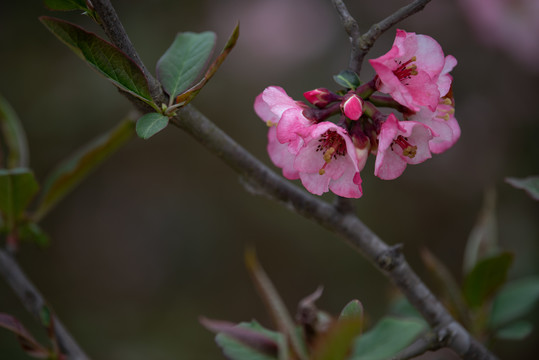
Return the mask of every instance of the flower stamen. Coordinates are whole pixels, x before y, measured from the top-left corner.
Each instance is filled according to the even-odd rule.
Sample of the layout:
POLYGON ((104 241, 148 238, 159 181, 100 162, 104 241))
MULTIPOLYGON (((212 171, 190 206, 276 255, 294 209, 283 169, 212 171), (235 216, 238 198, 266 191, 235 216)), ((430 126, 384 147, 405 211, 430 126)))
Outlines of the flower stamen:
POLYGON ((325 169, 328 164, 334 159, 338 159, 338 156, 342 156, 346 155, 346 144, 342 137, 337 132, 328 130, 327 132, 323 134, 319 140, 320 143, 315 151, 324 151, 323 156, 324 161, 324 165, 320 168, 319 173, 321 175, 325 174, 325 169))
POLYGON ((398 145, 402 148, 403 152, 402 155, 406 156, 410 158, 414 158, 417 152, 417 146, 414 146, 409 143, 408 142, 406 138, 405 138, 401 135, 399 135, 393 142, 393 143, 398 145))
POLYGON ((412 78, 410 77, 418 74, 417 67, 415 64, 411 64, 417 60, 415 56, 414 56, 407 61, 401 64, 399 61, 399 67, 395 70, 393 72, 397 78, 401 81, 412 78))

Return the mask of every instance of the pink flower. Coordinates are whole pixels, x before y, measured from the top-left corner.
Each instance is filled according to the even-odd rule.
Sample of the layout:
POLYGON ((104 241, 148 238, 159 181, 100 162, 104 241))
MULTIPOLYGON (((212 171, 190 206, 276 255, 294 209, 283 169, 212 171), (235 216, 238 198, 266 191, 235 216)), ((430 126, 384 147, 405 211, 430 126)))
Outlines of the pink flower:
POLYGON ((431 130, 424 124, 414 121, 398 121, 394 114, 390 114, 386 120, 382 125, 380 130, 378 148, 376 157, 374 174, 384 180, 391 180, 400 176, 404 171, 407 164, 417 164, 426 160, 432 156, 429 150, 429 142, 433 137, 431 130))
POLYGON ((272 162, 283 170, 283 175, 289 179, 295 179, 299 178, 299 173, 294 169, 293 165, 295 156, 303 144, 303 139, 297 135, 296 130, 300 130, 304 127, 310 125, 310 120, 306 119, 302 114, 305 106, 289 97, 281 87, 274 86, 270 86, 255 98, 254 108, 256 113, 270 128, 268 135, 268 144, 267 149, 272 162), (284 129, 279 137, 279 133, 278 126, 284 117, 284 129))
MULTIPOLYGON (((411 33, 398 29, 393 46, 389 52, 378 58, 369 61, 378 75, 377 88, 382 92, 388 93, 398 102, 414 111, 418 111, 421 106, 427 106, 434 111, 441 96, 438 81, 446 63, 441 46, 435 40, 428 36, 411 33)), ((444 78, 441 85, 442 89, 448 88, 446 83, 448 78, 444 78)), ((453 61, 448 59, 448 70, 453 61)))
POLYGON ((438 154, 443 152, 450 148, 459 139, 461 132, 457 121, 454 116, 454 103, 452 99, 448 97, 440 98, 439 104, 434 112, 429 109, 424 107, 420 109, 420 111, 408 117, 408 120, 419 122, 424 124, 430 128, 437 136, 433 137, 429 142, 429 148, 432 153, 438 154))
POLYGON ((321 122, 304 130, 305 144, 298 152, 293 166, 298 170, 302 183, 309 192, 320 195, 330 190, 340 196, 351 198, 358 198, 362 196, 360 171, 364 166, 368 153, 364 151, 364 158, 359 159, 352 141, 345 129, 330 122, 321 122))
POLYGON ((285 90, 283 88, 276 86, 270 86, 255 98, 254 108, 256 113, 268 126, 276 125, 279 121, 283 113, 284 112, 289 109, 299 107, 296 101, 287 95, 285 90))
POLYGON ((363 113, 364 100, 357 95, 352 93, 347 95, 342 102, 341 105, 342 112, 346 115, 345 116, 352 120, 358 120, 363 113))

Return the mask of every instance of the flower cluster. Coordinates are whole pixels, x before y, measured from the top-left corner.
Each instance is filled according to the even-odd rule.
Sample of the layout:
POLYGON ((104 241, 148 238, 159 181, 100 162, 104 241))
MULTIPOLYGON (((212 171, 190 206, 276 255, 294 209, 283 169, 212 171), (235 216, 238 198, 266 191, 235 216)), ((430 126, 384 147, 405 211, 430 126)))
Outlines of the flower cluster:
POLYGON ((330 190, 341 197, 360 198, 362 193, 360 172, 364 167, 370 153, 376 156, 374 174, 382 179, 388 180, 398 178, 404 171, 407 164, 418 164, 430 158, 432 153, 438 154, 450 148, 460 137, 460 128, 454 116, 454 102, 451 89, 452 77, 448 74, 458 62, 452 55, 445 56, 439 44, 429 36, 397 30, 396 38, 390 51, 381 57, 369 61, 377 75, 369 82, 337 93, 321 88, 305 92, 304 96, 313 107, 290 98, 282 88, 275 86, 268 87, 255 99, 254 108, 257 114, 268 126, 268 152, 273 163, 282 169, 284 176, 289 179, 299 179, 309 192, 320 195, 330 190), (384 107, 395 110, 388 114, 383 114, 378 107, 384 107), (339 120, 335 123, 326 120, 332 115, 339 115, 339 120))

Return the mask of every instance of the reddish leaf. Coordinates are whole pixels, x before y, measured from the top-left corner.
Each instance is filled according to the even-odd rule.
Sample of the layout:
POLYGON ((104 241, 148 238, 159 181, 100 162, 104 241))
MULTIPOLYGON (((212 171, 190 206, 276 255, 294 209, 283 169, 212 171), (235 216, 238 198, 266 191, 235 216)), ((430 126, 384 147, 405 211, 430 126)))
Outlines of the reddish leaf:
POLYGON ((297 331, 294 323, 275 287, 259 263, 254 250, 248 250, 245 255, 245 259, 247 267, 259 292, 275 322, 280 332, 286 335, 289 340, 292 347, 300 359, 307 359, 306 346, 304 340, 297 331))
POLYGON ((8 314, 0 313, 0 326, 12 332, 16 335, 19 342, 24 351, 30 355, 36 358, 46 359, 50 357, 51 355, 50 351, 37 342, 33 337, 16 318, 8 314))
POLYGON ((209 330, 218 334, 223 334, 246 345, 256 351, 263 354, 274 357, 277 357, 279 353, 279 345, 274 339, 263 333, 250 328, 225 321, 214 320, 201 317, 199 320, 201 324, 209 330))
POLYGON ((176 97, 176 103, 184 105, 188 103, 195 98, 200 91, 213 76, 232 49, 234 47, 239 36, 239 22, 235 28, 233 32, 230 36, 225 46, 218 57, 214 61, 210 66, 204 76, 199 82, 176 97))

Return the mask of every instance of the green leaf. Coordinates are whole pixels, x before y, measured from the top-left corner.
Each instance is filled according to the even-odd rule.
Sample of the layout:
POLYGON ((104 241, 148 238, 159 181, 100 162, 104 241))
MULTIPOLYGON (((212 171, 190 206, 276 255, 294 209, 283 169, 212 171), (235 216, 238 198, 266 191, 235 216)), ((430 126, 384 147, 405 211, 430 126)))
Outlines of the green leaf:
POLYGON ((209 67, 203 78, 195 85, 190 88, 181 94, 176 98, 176 103, 184 105, 188 103, 193 100, 200 91, 214 75, 222 63, 226 58, 235 45, 239 36, 239 24, 237 24, 220 54, 209 67))
POLYGON ((527 321, 519 321, 510 324, 498 330, 494 335, 497 339, 512 340, 522 340, 526 337, 532 332, 533 328, 533 324, 527 321))
POLYGON ((297 331, 293 321, 287 310, 285 305, 273 284, 259 263, 254 250, 247 250, 245 256, 246 264, 250 274, 274 321, 277 325, 279 332, 285 334, 295 352, 301 360, 307 360, 307 355, 305 341, 297 331))
POLYGON ((516 188, 525 190, 531 198, 535 200, 539 200, 539 176, 531 176, 524 178, 515 178, 509 177, 504 180, 516 188))
POLYGON ((257 322, 253 320, 251 323, 241 323, 237 325, 232 323, 202 318, 199 320, 205 327, 214 332, 218 333, 215 340, 222 349, 224 354, 230 358, 239 360, 246 359, 261 359, 283 360, 287 359, 287 350, 284 335, 264 328, 257 322))
POLYGON ((440 291, 442 300, 448 303, 449 310, 457 312, 458 319, 461 323, 468 324, 470 321, 468 313, 468 310, 463 298, 461 288, 448 268, 432 253, 426 249, 422 249, 421 253, 421 257, 428 271, 432 276, 437 286, 440 291))
POLYGON ((51 10, 60 11, 66 11, 79 10, 84 12, 84 14, 89 16, 98 23, 100 23, 100 21, 97 14, 93 8, 88 6, 88 2, 85 0, 44 0, 45 6, 51 10))
POLYGON ((0 326, 12 332, 16 335, 19 342, 23 350, 28 354, 34 357, 43 359, 47 359, 52 356, 51 352, 36 341, 33 337, 19 321, 14 317, 10 315, 4 313, 0 313, 0 326))
POLYGON ((79 10, 88 11, 88 6, 87 8, 86 0, 44 0, 45 5, 50 9, 53 10, 67 11, 74 10, 79 10))
POLYGON ((50 245, 50 241, 49 237, 39 226, 39 225, 34 222, 24 222, 18 226, 19 239, 32 242, 41 247, 46 247, 50 245))
POLYGON ((54 206, 86 177, 90 172, 96 168, 131 138, 134 134, 134 125, 133 121, 126 119, 110 131, 100 136, 75 153, 60 164, 56 168, 46 179, 42 190, 38 206, 32 217, 34 221, 38 221, 44 217, 54 206))
POLYGON ((44 16, 39 19, 46 27, 81 58, 86 61, 94 69, 109 79, 113 84, 157 109, 157 107, 152 100, 147 80, 139 66, 124 53, 113 45, 94 34, 87 31, 73 24, 54 18, 44 16))
POLYGON ((343 308, 339 317, 339 320, 349 318, 355 318, 360 319, 362 320, 364 316, 364 311, 363 306, 359 300, 355 299, 351 301, 343 308))
POLYGON ((513 261, 513 254, 508 252, 504 252, 498 255, 483 259, 476 264, 476 265, 464 280, 463 289, 463 294, 466 301, 471 308, 477 308, 486 303, 505 282, 509 268, 513 261))
POLYGON ((208 32, 197 33, 189 32, 179 33, 172 44, 158 61, 157 66, 157 74, 158 78, 166 92, 173 98, 180 94, 197 80, 208 61, 215 46, 216 40, 215 33, 207 31, 208 32))
POLYGON ((52 322, 52 316, 51 311, 48 306, 44 305, 43 305, 40 310, 39 314, 42 325, 46 328, 48 328, 51 326, 52 322))
POLYGON ((341 71, 338 75, 334 75, 333 78, 336 83, 348 89, 354 90, 360 85, 360 81, 359 77, 355 72, 348 70, 343 70, 345 71, 341 71))
MULTIPOLYGON (((0 144, 2 144, 1 149, 5 146, 5 150, 7 153, 4 159, 0 158, 0 168, 4 167, 10 169, 8 168, 24 167, 28 166, 28 150, 26 136, 21 123, 16 113, 7 101, 0 95, 0 144), (5 160, 5 165, 2 163, 5 160)), ((2 150, 0 149, 0 155, 2 150)))
POLYGON ((360 335, 363 324, 362 316, 356 316, 357 314, 353 316, 348 316, 342 317, 330 327, 328 331, 317 339, 311 356, 313 360, 324 360, 345 359, 351 348, 355 339, 360 335))
POLYGON ((139 118, 136 124, 136 133, 140 138, 147 139, 151 137, 162 130, 168 125, 169 119, 167 116, 157 113, 148 113, 139 118))
POLYGON ((38 190, 39 186, 31 170, 24 168, 17 168, 8 170, 4 169, 0 169, 0 213, 2 213, 9 232, 14 227, 16 222, 22 217, 24 211, 38 190))
POLYGON ((419 319, 423 319, 422 315, 418 311, 408 300, 405 296, 399 295, 392 300, 390 306, 390 314, 395 315, 398 317, 415 318, 419 319))
POLYGON ((531 311, 533 307, 539 305, 539 276, 536 276, 513 281, 505 285, 500 291, 494 299, 490 317, 489 327, 495 329, 511 322, 531 311))
POLYGON ((485 189, 482 207, 474 226, 468 238, 465 250, 463 264, 464 272, 468 274, 480 259, 494 255, 499 251, 498 246, 498 242, 496 212, 496 193, 494 188, 485 189))
POLYGON ((390 317, 384 317, 369 331, 363 334, 356 342, 350 360, 382 360, 390 358, 398 353, 408 346, 427 328, 424 322, 416 319, 410 319, 390 317))

